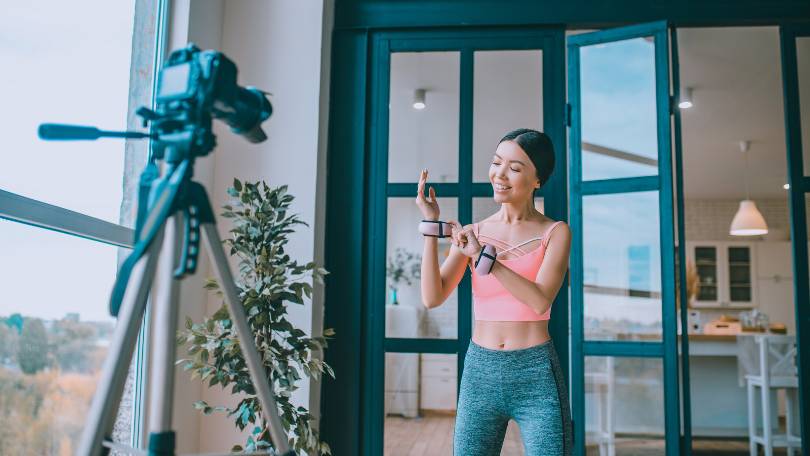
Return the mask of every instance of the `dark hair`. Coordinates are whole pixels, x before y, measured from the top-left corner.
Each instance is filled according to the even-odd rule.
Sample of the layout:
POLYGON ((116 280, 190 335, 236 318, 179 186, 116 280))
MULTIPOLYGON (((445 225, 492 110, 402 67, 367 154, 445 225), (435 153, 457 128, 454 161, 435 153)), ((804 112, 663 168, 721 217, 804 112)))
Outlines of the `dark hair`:
POLYGON ((505 141, 514 141, 520 146, 529 157, 536 169, 536 175, 540 182, 540 187, 544 186, 552 173, 555 163, 554 147, 550 137, 545 133, 530 129, 521 128, 512 131, 506 134, 499 142, 499 144, 505 141))

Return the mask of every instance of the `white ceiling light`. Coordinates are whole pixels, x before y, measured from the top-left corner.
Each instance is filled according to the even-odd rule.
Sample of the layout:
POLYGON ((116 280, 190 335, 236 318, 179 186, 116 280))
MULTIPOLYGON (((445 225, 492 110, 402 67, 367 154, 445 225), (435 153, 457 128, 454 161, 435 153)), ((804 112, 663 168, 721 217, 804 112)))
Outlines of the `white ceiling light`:
POLYGON ((745 175, 746 199, 740 202, 739 208, 732 221, 729 233, 734 236, 745 236, 762 235, 768 233, 768 228, 764 218, 758 210, 754 201, 750 200, 747 171, 748 165, 747 152, 749 149, 749 141, 739 141, 740 149, 745 155, 745 175))
POLYGON ((680 95, 680 101, 678 106, 682 109, 687 109, 693 107, 692 96, 692 87, 685 87, 682 91, 680 95))
POLYGON ((422 110, 426 108, 426 104, 425 100, 426 96, 426 89, 417 89, 414 91, 413 104, 413 108, 418 110, 422 110))
POLYGON ((783 189, 788 190, 789 190, 790 186, 790 185, 786 183, 786 184, 783 185, 783 189))

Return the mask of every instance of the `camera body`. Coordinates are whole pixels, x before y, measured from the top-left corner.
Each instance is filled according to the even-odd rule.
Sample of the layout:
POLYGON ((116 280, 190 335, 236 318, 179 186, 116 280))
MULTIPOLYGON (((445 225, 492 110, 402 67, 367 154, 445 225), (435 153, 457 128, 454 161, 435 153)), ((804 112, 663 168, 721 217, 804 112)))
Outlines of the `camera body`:
POLYGON ((257 143, 268 139, 260 124, 272 115, 272 106, 264 93, 254 87, 242 87, 237 84, 237 69, 235 64, 222 53, 214 50, 202 51, 191 43, 186 47, 172 52, 158 76, 155 110, 140 108, 137 113, 147 122, 151 122, 153 132, 157 137, 154 143, 155 158, 164 158, 169 162, 175 162, 185 158, 207 155, 216 145, 211 126, 213 118, 220 119, 229 125, 234 133, 244 136, 250 142, 257 143))

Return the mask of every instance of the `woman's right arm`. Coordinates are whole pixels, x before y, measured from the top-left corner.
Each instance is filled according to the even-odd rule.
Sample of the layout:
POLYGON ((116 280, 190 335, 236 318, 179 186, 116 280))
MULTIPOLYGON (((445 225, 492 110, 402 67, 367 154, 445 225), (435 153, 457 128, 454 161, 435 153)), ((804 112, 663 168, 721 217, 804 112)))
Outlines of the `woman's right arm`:
MULTIPOLYGON (((422 258, 421 271, 421 291, 423 304, 428 308, 439 307, 459 284, 469 260, 455 244, 451 245, 450 253, 440 268, 438 262, 438 241, 436 237, 425 236, 425 241, 422 258)), ((428 173, 426 169, 421 171, 416 202, 425 220, 439 220, 440 212, 433 187, 429 187, 429 199, 424 196, 424 188, 428 173)))
POLYGON ((469 257, 465 256, 455 244, 451 245, 449 254, 439 269, 438 263, 437 238, 426 236, 422 259, 421 272, 421 288, 423 304, 430 309, 441 305, 458 285, 462 278, 469 261, 469 257))

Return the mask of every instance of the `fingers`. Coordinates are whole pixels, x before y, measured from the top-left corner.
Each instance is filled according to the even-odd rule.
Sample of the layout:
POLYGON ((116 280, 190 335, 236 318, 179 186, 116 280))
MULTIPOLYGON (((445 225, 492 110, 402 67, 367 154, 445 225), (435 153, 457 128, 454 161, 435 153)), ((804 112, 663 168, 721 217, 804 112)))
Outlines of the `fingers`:
POLYGON ((463 228, 456 230, 454 230, 454 235, 458 242, 460 247, 462 248, 467 245, 468 239, 465 231, 463 228))
POLYGON ((451 233, 451 242, 455 245, 460 247, 459 242, 457 237, 457 233, 460 231, 461 225, 458 221, 454 220, 450 220, 446 222, 444 222, 452 226, 451 233))
POLYGON ((432 203, 436 203, 436 196, 434 188, 432 187, 433 186, 429 187, 429 192, 430 200, 432 203))
POLYGON ((466 228, 462 228, 462 229, 459 234, 459 237, 463 237, 465 245, 468 241, 474 240, 477 244, 477 239, 474 234, 473 231, 472 227, 468 227, 466 228))
POLYGON ((428 169, 424 169, 420 172, 420 176, 418 184, 418 197, 424 200, 425 198, 425 193, 424 193, 426 181, 428 176, 428 169))

